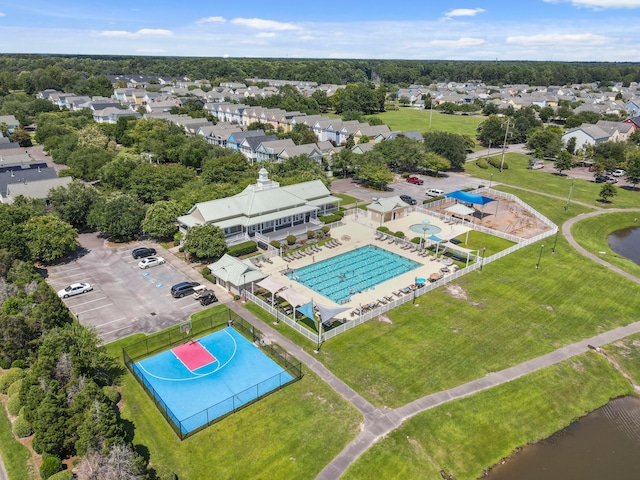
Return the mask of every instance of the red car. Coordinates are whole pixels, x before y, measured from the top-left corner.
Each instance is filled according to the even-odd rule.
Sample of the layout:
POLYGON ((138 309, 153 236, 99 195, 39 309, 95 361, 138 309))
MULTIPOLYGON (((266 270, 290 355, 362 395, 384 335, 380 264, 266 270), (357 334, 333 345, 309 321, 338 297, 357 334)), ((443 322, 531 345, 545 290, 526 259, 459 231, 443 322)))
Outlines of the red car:
POLYGON ((424 183, 425 182, 421 179, 415 176, 411 176, 407 178, 407 182, 410 183, 418 185, 423 185, 424 183))

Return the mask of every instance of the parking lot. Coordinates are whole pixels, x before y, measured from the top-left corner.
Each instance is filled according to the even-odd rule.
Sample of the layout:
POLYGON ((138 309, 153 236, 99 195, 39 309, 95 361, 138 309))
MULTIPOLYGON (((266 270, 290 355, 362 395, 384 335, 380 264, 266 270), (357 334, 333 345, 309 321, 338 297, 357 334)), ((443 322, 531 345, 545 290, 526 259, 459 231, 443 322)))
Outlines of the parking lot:
POLYGON ((167 263, 143 270, 138 267, 139 260, 132 259, 131 251, 143 243, 133 242, 123 245, 109 245, 95 234, 83 234, 78 237, 83 249, 75 258, 67 262, 47 267, 46 272, 47 280, 56 292, 75 282, 87 282, 92 285, 93 291, 71 297, 63 300, 83 325, 94 327, 105 342, 113 341, 138 332, 151 333, 188 320, 190 315, 204 308, 191 295, 175 300, 170 293, 171 285, 186 280, 207 283, 195 270, 162 248, 153 245, 167 263))

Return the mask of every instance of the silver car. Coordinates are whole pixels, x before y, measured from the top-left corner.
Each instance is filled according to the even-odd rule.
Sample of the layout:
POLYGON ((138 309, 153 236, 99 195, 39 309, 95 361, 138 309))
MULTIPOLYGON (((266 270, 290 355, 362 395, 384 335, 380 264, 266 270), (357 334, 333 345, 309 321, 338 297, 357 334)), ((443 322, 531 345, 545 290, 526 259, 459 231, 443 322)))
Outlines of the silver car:
POLYGON ((68 297, 88 292, 93 290, 93 287, 88 283, 74 283, 61 290, 56 293, 61 298, 68 298, 68 297))

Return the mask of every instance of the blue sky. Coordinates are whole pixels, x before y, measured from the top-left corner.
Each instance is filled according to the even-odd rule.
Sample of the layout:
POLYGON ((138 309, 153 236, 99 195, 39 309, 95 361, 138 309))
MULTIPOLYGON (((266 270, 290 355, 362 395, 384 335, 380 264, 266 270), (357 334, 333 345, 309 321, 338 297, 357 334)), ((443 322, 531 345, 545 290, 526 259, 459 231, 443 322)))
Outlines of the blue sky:
POLYGON ((640 0, 496 0, 468 2, 350 0, 321 2, 214 1, 203 2, 154 0, 105 0, 98 2, 91 0, 0 0, 0 53, 35 53, 241 57, 412 59, 489 60, 616 61, 640 62, 640 0))

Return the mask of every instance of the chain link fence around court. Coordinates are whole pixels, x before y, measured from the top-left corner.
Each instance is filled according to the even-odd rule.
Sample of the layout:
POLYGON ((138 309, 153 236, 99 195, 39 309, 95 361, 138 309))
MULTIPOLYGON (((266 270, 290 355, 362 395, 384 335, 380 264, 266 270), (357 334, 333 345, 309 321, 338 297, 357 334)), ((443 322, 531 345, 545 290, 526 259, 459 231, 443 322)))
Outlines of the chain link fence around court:
POLYGON ((264 344, 263 333, 230 309, 209 313, 208 315, 191 321, 191 328, 188 333, 181 333, 180 328, 176 327, 124 348, 122 353, 125 365, 148 394, 178 437, 182 440, 237 411, 250 405, 291 383, 301 379, 303 375, 301 362, 287 352, 277 344, 264 344), (284 381, 281 374, 263 381, 187 418, 179 419, 166 404, 144 376, 136 368, 135 363, 180 344, 190 341, 222 329, 231 326, 236 330, 259 347, 263 353, 278 364, 294 380, 284 381), (276 381, 277 388, 271 388, 276 381))

